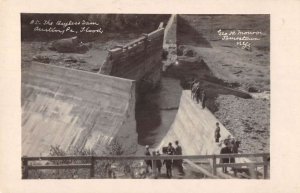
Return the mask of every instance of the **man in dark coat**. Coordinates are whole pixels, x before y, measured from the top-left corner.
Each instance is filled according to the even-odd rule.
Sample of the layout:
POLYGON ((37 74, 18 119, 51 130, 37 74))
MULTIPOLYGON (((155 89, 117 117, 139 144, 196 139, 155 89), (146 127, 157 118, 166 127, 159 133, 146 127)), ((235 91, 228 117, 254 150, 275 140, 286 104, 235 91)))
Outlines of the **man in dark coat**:
POLYGON ((201 86, 200 88, 200 84, 196 90, 195 96, 196 94, 196 100, 197 104, 201 101, 202 101, 201 95, 202 91, 201 86))
POLYGON ((174 155, 175 149, 172 145, 171 141, 168 145, 167 150, 168 155, 170 151, 171 155, 174 155))
POLYGON ((202 104, 202 108, 204 109, 206 105, 205 102, 206 104, 206 93, 204 89, 202 92, 201 98, 202 104))
MULTIPOLYGON (((161 173, 162 161, 160 160, 156 160, 156 164, 158 171, 159 176, 161 173)), ((158 150, 156 153, 157 156, 160 156, 160 152, 158 150)))
MULTIPOLYGON (((146 166, 146 172, 149 173, 149 166, 152 170, 152 161, 150 160, 145 160, 146 166)), ((147 144, 146 146, 145 155, 147 156, 151 156, 151 154, 149 150, 149 146, 147 144)))
POLYGON ((219 142, 219 138, 221 137, 220 132, 220 127, 218 122, 216 123, 215 136, 215 142, 219 142))
MULTIPOLYGON (((238 153, 238 149, 239 145, 240 142, 234 139, 232 139, 230 143, 231 143, 231 148, 230 146, 231 150, 231 153, 236 154, 238 153)), ((230 163, 235 163, 235 158, 233 157, 230 158, 230 163)), ((236 177, 237 171, 235 167, 232 167, 233 172, 234 170, 234 174, 236 177)))
MULTIPOLYGON (((178 170, 180 173, 184 173, 182 164, 183 162, 183 160, 181 159, 179 160, 174 160, 173 163, 178 169, 178 170)), ((174 154, 177 155, 182 155, 182 147, 180 146, 178 141, 175 141, 175 145, 176 145, 174 154)))
MULTIPOLYGON (((167 177, 170 178, 172 177, 172 170, 173 160, 171 159, 166 159, 168 160, 164 160, 163 164, 167 165, 166 166, 167 173, 167 177)), ((171 141, 168 145, 167 150, 167 155, 174 155, 175 150, 174 147, 173 148, 171 141)))
MULTIPOLYGON (((172 160, 170 159, 166 159, 168 160, 164 160, 163 164, 165 164, 166 165, 167 177, 170 178, 172 177, 172 160)), ((167 155, 173 155, 171 151, 169 151, 168 150, 167 155)))
MULTIPOLYGON (((225 147, 221 148, 220 154, 230 154, 231 152, 231 150, 230 145, 228 140, 226 140, 224 141, 225 147)), ((221 158, 220 161, 222 163, 229 163, 229 158, 221 158)), ((227 169, 226 165, 224 168, 223 166, 223 172, 226 173, 228 172, 227 169)))
MULTIPOLYGON (((198 80, 194 79, 193 80, 191 83, 191 91, 193 90, 194 84, 198 83, 197 82, 197 81, 198 80)), ((191 93, 192 93, 193 92, 191 92, 191 93)), ((191 97, 192 97, 192 96, 191 95, 191 97)))

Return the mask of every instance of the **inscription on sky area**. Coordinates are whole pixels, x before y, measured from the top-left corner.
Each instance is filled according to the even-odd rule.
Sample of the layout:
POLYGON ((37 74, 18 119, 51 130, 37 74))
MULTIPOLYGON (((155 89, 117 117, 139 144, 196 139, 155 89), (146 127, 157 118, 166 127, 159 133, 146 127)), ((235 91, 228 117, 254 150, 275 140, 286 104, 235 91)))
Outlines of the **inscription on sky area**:
POLYGON ((98 33, 102 34, 103 30, 99 24, 99 23, 92 21, 80 20, 82 21, 76 21, 68 20, 70 21, 52 20, 51 19, 43 20, 34 19, 30 21, 30 25, 34 26, 33 27, 33 32, 56 33, 62 34, 67 33, 72 33, 76 34, 81 33, 98 33))
POLYGON ((261 40, 261 37, 265 35, 262 31, 255 31, 237 30, 229 30, 231 31, 219 29, 217 32, 219 37, 221 37, 221 40, 226 41, 233 41, 235 42, 237 46, 239 46, 243 49, 250 49, 252 44, 252 42, 261 40))

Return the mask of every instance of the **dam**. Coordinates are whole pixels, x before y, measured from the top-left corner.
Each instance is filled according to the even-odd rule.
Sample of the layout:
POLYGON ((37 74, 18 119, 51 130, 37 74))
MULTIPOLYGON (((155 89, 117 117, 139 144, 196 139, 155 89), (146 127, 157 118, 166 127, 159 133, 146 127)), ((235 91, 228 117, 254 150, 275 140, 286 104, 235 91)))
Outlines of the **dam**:
POLYGON ((47 155, 51 147, 59 146, 62 150, 67 151, 73 148, 86 149, 92 149, 98 156, 104 153, 105 147, 115 140, 122 146, 124 154, 134 154, 137 150, 137 132, 135 114, 135 105, 137 96, 144 87, 148 88, 154 87, 160 79, 162 45, 164 28, 160 27, 158 29, 138 39, 123 46, 109 50, 105 60, 98 73, 88 72, 50 65, 33 61, 22 68, 22 155, 29 156, 47 155))
MULTIPOLYGON (((34 61, 26 62, 22 67, 21 91, 22 119, 22 156, 48 156, 51 148, 56 147, 65 152, 72 152, 72 148, 81 151, 89 150, 98 156, 106 155, 108 148, 115 144, 121 147, 121 153, 116 155, 134 155, 139 156, 144 154, 144 148, 147 144, 151 150, 160 151, 170 143, 179 140, 183 155, 211 155, 220 154, 224 139, 235 138, 235 133, 225 128, 227 123, 219 119, 218 106, 215 102, 218 95, 231 96, 244 99, 251 99, 249 92, 240 89, 238 84, 224 81, 215 75, 218 69, 212 68, 212 64, 201 55, 213 47, 213 43, 196 31, 192 31, 191 37, 197 40, 202 47, 197 49, 193 40, 186 38, 184 29, 190 29, 195 23, 186 21, 189 16, 180 16, 172 15, 166 26, 162 21, 154 31, 137 36, 123 44, 114 44, 104 52, 102 48, 93 49, 85 54, 91 60, 90 53, 96 53, 95 64, 84 69, 77 68, 77 63, 82 62, 82 55, 74 54, 67 58, 67 66, 62 67, 58 60, 50 61, 45 57, 39 57, 34 61), (207 107, 204 109, 191 98, 191 82, 195 79, 199 79, 208 96, 207 107), (220 125, 220 143, 216 143, 214 136, 217 121, 220 125)), ((251 160, 245 158, 237 158, 236 163, 246 163, 251 160)))
POLYGON ((47 155, 51 145, 55 146, 59 145, 63 150, 67 150, 72 147, 89 149, 93 149, 97 154, 101 154, 104 149, 103 144, 110 142, 114 137, 120 140, 131 141, 132 143, 121 142, 129 153, 135 152, 136 147, 137 134, 135 130, 135 119, 134 115, 135 107, 135 81, 114 77, 85 72, 42 64, 43 63, 33 63, 22 70, 22 154, 28 156, 47 155))

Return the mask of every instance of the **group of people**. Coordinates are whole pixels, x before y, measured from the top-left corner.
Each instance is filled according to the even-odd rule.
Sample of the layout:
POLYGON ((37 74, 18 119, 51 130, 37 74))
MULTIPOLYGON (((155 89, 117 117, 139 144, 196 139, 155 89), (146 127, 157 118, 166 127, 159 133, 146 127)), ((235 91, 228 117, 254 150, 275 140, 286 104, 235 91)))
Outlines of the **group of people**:
POLYGON ((199 81, 195 80, 193 82, 192 80, 191 87, 191 98, 197 102, 198 104, 201 100, 202 106, 203 110, 204 109, 206 105, 206 94, 205 90, 201 88, 200 83, 199 81))
MULTIPOLYGON (((183 161, 180 159, 166 159, 162 161, 161 159, 156 159, 158 160, 145 160, 146 166, 146 171, 148 174, 150 168, 151 170, 155 168, 157 169, 158 175, 160 175, 162 166, 165 165, 166 167, 166 174, 168 178, 172 178, 172 170, 175 166, 181 174, 184 174, 183 166, 182 165, 183 161), (155 167, 153 166, 155 163, 155 167)), ((223 146, 220 151, 220 154, 237 154, 241 142, 229 136, 225 139, 220 141, 221 134, 220 133, 220 126, 219 122, 216 122, 215 137, 215 142, 220 144, 220 146, 223 142, 223 146)), ((171 142, 170 142, 167 147, 163 147, 161 152, 165 155, 182 155, 182 147, 180 146, 178 141, 175 141, 175 146, 174 148, 171 142)), ((161 155, 159 151, 153 151, 151 155, 151 153, 148 145, 146 145, 146 149, 145 154, 147 156, 159 156, 161 155)), ((226 157, 220 159, 220 163, 235 163, 235 158, 233 157, 226 157)), ((223 172, 227 174, 227 167, 223 167, 223 172)), ((233 170, 235 175, 236 175, 236 170, 233 166, 232 169, 233 170)))
MULTIPOLYGON (((172 176, 172 170, 175 166, 182 175, 184 173, 182 163, 184 162, 183 161, 179 159, 174 160, 170 159, 166 159, 162 161, 163 160, 157 159, 159 160, 145 160, 146 166, 146 170, 147 174, 149 171, 149 167, 152 171, 152 169, 157 168, 158 175, 160 175, 162 166, 165 165, 166 169, 166 174, 168 178, 171 178, 172 176), (154 166, 155 163, 155 168, 154 166)), ((171 142, 170 142, 167 147, 163 147, 162 152, 165 155, 182 155, 182 147, 180 146, 178 141, 175 141, 175 146, 174 148, 171 142)), ((148 145, 146 145, 146 148, 145 155, 150 157, 151 153, 148 145)), ((159 156, 161 155, 159 151, 153 151, 152 154, 154 156, 159 156)))
MULTIPOLYGON (((221 148, 220 154, 237 154, 238 152, 238 150, 240 143, 241 142, 233 138, 229 138, 224 140, 224 147, 221 148)), ((220 159, 220 163, 235 163, 235 158, 233 157, 229 157, 231 158, 224 158, 220 159)), ((222 169, 224 173, 227 173, 227 167, 223 167, 222 169)), ((232 171, 233 170, 235 175, 236 175, 236 171, 234 167, 232 167, 232 171)))
MULTIPOLYGON (((233 138, 230 138, 230 135, 228 138, 224 139, 223 145, 224 145, 221 149, 220 154, 234 154, 238 153, 238 149, 240 145, 241 141, 237 140, 233 138)), ((215 136, 215 142, 218 143, 221 136, 220 131, 220 126, 218 122, 216 123, 215 136)), ((224 158, 220 159, 220 163, 235 163, 235 158, 231 157, 232 158, 224 158)), ((227 170, 227 167, 223 167, 223 172, 225 173, 229 172, 227 170)), ((232 168, 234 172, 235 176, 236 175, 236 171, 235 168, 232 168)))

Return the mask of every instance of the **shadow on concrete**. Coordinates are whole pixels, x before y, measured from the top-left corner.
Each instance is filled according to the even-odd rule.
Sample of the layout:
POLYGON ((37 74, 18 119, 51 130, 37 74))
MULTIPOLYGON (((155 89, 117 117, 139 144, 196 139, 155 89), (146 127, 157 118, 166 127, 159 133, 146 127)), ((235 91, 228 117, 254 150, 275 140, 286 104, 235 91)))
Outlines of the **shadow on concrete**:
POLYGON ((153 147, 159 144, 169 130, 174 120, 177 113, 180 101, 182 89, 179 81, 175 79, 169 78, 163 76, 158 86, 154 89, 149 89, 147 93, 139 94, 138 99, 136 105, 136 117, 138 137, 138 143, 141 145, 149 145, 153 147))
MULTIPOLYGON (((138 144, 143 145, 152 145, 156 142, 153 139, 154 132, 156 129, 161 123, 161 116, 159 106, 156 100, 149 100, 146 96, 146 94, 142 94, 144 95, 139 95, 138 99, 136 103, 136 109, 135 114, 136 120, 136 124, 138 136, 138 144)), ((159 92, 157 88, 156 90, 151 91, 155 93, 159 92)))
POLYGON ((179 15, 177 17, 177 46, 182 45, 194 45, 194 46, 210 48, 212 47, 208 40, 202 36, 204 35, 200 33, 190 25, 188 21, 187 21, 179 15))

